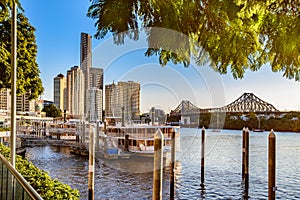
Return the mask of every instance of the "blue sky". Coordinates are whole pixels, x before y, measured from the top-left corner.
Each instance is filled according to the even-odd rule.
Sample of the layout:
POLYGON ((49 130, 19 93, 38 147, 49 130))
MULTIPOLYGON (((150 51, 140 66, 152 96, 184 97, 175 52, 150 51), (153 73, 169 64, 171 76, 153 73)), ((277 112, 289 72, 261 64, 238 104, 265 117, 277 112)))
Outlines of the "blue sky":
MULTIPOLYGON (((163 109, 168 112, 172 109, 175 109, 182 100, 190 100, 196 105, 202 107, 215 107, 224 105, 230 103, 246 92, 251 92, 260 98, 272 104, 280 110, 300 110, 300 83, 293 80, 288 80, 282 77, 282 73, 272 73, 269 66, 264 66, 260 71, 254 72, 246 72, 244 78, 240 80, 234 80, 231 74, 223 75, 219 75, 207 66, 196 66, 192 63, 189 68, 185 68, 181 65, 169 65, 165 67, 161 67, 158 63, 158 57, 152 57, 149 58, 144 56, 147 45, 142 34, 140 42, 126 41, 124 45, 114 45, 111 37, 101 40, 97 40, 93 38, 93 66, 104 68, 104 81, 106 85, 112 82, 133 80, 141 83, 141 111, 144 112, 149 110, 153 106, 163 109)), ((22 5, 30 22, 36 29, 36 38, 38 46, 38 62, 45 91, 42 97, 43 99, 53 100, 53 79, 57 74, 61 73, 65 75, 67 70, 75 65, 79 65, 80 37, 80 33, 84 32, 94 35, 96 31, 93 20, 86 17, 87 10, 91 1, 73 0, 57 0, 49 1, 33 0, 27 1, 21 0, 22 5)))

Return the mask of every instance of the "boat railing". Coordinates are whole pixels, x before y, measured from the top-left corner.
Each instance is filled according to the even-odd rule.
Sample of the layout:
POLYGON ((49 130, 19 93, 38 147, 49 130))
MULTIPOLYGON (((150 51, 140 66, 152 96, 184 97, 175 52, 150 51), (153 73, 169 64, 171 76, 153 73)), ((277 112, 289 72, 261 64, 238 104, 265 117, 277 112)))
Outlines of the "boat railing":
POLYGON ((0 154, 0 175, 1 173, 0 180, 0 199, 33 199, 35 200, 43 198, 33 189, 19 172, 8 162, 4 156, 0 154))

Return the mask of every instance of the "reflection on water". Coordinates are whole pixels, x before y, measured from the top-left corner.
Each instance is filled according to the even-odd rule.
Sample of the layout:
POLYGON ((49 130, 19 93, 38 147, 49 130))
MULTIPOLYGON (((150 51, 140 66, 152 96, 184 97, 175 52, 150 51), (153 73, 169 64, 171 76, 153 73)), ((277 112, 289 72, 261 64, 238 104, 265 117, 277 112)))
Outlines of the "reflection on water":
MULTIPOLYGON (((180 144, 181 150, 177 152, 176 158, 177 158, 175 177, 176 182, 175 187, 176 199, 243 199, 243 185, 241 181, 241 131, 222 130, 221 132, 207 132, 206 138, 205 169, 205 187, 201 189, 200 185, 201 129, 181 129, 181 133, 180 144)), ((97 159, 95 171, 95 199, 152 199, 152 192, 153 160, 148 158, 136 158, 127 160, 107 160, 97 159)), ((42 169, 49 172, 50 176, 72 186, 80 191, 82 199, 87 199, 88 162, 88 158, 71 155, 68 148, 62 147, 36 147, 27 150, 27 157, 36 165, 42 169)), ((300 199, 300 192, 298 188, 300 181, 300 133, 276 133, 277 139, 277 190, 276 195, 277 199, 300 199)), ((249 193, 250 199, 267 199, 268 191, 267 151, 268 139, 268 133, 254 133, 250 132, 250 146, 249 193)), ((169 195, 169 171, 166 167, 164 171, 163 194, 163 199, 168 199, 169 195)))

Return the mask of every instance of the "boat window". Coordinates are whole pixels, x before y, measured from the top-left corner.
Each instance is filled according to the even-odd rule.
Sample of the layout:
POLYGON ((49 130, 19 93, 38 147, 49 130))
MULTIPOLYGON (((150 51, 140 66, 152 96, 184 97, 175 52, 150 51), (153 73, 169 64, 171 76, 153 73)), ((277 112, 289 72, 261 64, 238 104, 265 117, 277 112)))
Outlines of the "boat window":
POLYGON ((173 140, 165 140, 165 145, 167 146, 171 145, 171 141, 173 140))
POLYGON ((136 140, 133 140, 133 146, 137 146, 136 140))
POLYGON ((154 146, 154 141, 152 140, 148 140, 147 142, 147 146, 154 146))

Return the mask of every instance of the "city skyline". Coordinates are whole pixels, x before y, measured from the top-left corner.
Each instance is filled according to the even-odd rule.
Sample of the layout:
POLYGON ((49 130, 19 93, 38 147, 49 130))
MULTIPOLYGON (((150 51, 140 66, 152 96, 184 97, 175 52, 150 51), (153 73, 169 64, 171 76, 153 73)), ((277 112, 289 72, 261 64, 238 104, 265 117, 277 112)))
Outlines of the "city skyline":
MULTIPOLYGON (((141 83, 141 112, 144 112, 153 107, 163 108, 166 112, 176 108, 182 100, 189 100, 199 107, 223 106, 233 101, 245 92, 251 92, 260 98, 272 104, 279 110, 299 110, 300 106, 300 83, 293 80, 289 80, 283 77, 281 72, 277 73, 271 72, 270 66, 264 66, 259 71, 253 72, 246 72, 244 78, 240 80, 234 80, 229 71, 227 75, 220 75, 215 72, 208 66, 201 67, 197 66, 192 63, 190 67, 185 68, 181 65, 176 66, 171 64, 165 67, 161 67, 158 63, 158 57, 144 57, 147 45, 145 38, 141 38, 140 41, 134 42, 127 40, 124 45, 116 45, 112 43, 112 38, 108 37, 103 40, 98 40, 92 39, 93 47, 93 67, 99 67, 104 69, 104 85, 110 83, 114 80, 115 82, 133 80, 141 83), (113 60, 104 60, 109 58, 110 54, 117 54, 113 60), (103 50, 103 45, 109 47, 103 50), (124 53, 119 53, 124 49, 124 53), (100 55, 95 57, 94 54, 100 55), (96 52, 100 49, 99 53, 96 52)), ((38 62, 41 72, 41 77, 45 88, 44 99, 53 100, 53 85, 52 80, 57 74, 65 72, 72 66, 79 65, 80 57, 80 33, 85 32, 93 35, 96 31, 94 25, 94 21, 86 17, 87 9, 90 3, 84 2, 59 1, 50 3, 41 2, 35 0, 31 1, 21 1, 22 5, 25 10, 25 14, 29 19, 30 23, 37 29, 36 34, 38 49, 38 62)))

